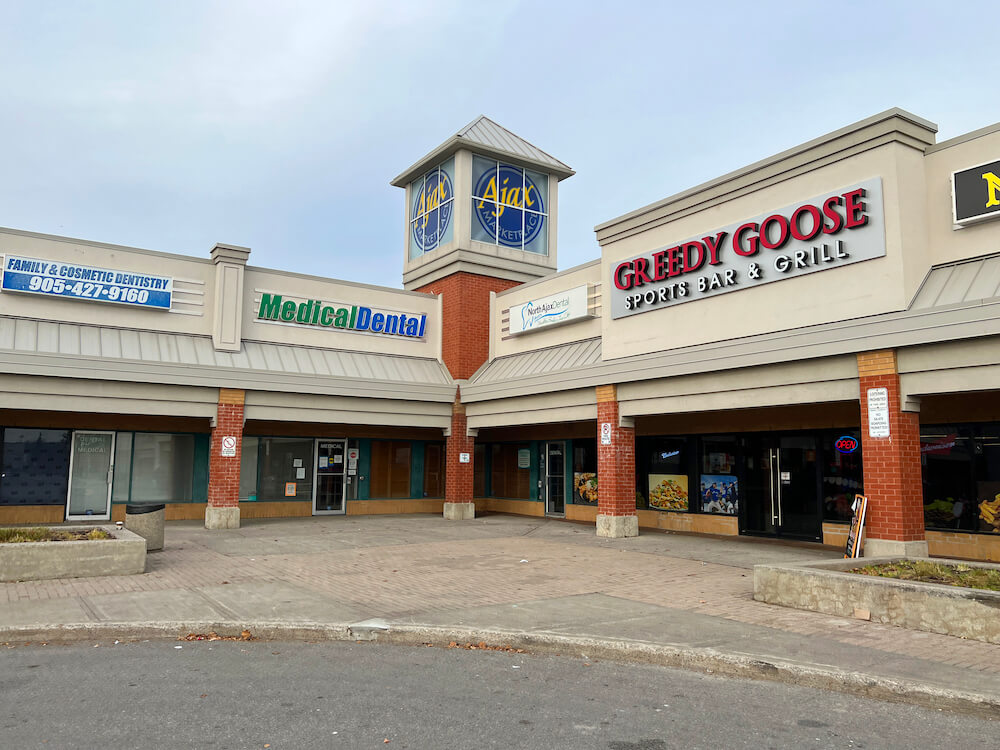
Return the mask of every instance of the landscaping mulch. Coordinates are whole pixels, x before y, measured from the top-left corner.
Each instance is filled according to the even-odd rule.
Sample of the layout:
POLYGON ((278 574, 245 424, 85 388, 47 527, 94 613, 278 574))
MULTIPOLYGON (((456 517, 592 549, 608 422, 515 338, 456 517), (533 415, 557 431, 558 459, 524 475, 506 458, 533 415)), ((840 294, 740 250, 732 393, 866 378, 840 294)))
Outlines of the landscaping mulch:
POLYGON ((960 564, 955 565, 922 561, 901 560, 895 562, 864 566, 849 571, 858 574, 898 579, 996 591, 1000 591, 1000 570, 976 567, 960 564))
POLYGON ((112 535, 102 529, 97 528, 80 530, 64 530, 37 527, 33 528, 0 528, 0 543, 17 543, 51 541, 79 541, 112 539, 112 535))

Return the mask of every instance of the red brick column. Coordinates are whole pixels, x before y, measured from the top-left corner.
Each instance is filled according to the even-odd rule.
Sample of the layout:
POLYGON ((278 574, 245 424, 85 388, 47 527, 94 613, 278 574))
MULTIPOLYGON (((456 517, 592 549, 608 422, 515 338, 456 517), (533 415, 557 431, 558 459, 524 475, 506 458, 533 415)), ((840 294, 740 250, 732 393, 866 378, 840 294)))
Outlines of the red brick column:
POLYGON ((919 412, 904 411, 894 349, 857 354, 861 407, 862 456, 864 479, 864 490, 869 500, 866 527, 865 556, 897 555, 927 556, 924 526, 919 430, 919 412), (870 438, 869 411, 869 389, 886 388, 888 395, 889 437, 870 438))
POLYGON ((454 379, 468 379, 486 360, 489 354, 490 292, 498 292, 517 286, 520 282, 463 272, 458 272, 419 288, 415 291, 441 295, 444 336, 442 344, 442 358, 454 379))
POLYGON ((634 428, 620 426, 616 386, 597 386, 598 458, 598 502, 597 535, 608 537, 619 537, 636 536, 638 532, 638 520, 635 501, 635 439, 634 428), (610 425, 610 444, 604 444, 604 436, 610 425))
POLYGON ((238 504, 242 438, 244 421, 244 406, 245 394, 244 390, 220 388, 216 419, 211 433, 209 471, 208 504, 206 511, 205 526, 210 529, 227 528, 240 528, 240 513, 238 504), (236 437, 235 456, 223 458, 223 437, 236 437))
POLYGON ((445 502, 443 512, 444 518, 451 520, 462 520, 474 518, 475 510, 473 499, 474 475, 474 452, 475 438, 468 435, 465 407, 461 402, 460 389, 456 389, 456 397, 453 406, 450 429, 446 441, 446 473, 445 502), (463 453, 468 454, 469 462, 463 463, 460 459, 463 453))

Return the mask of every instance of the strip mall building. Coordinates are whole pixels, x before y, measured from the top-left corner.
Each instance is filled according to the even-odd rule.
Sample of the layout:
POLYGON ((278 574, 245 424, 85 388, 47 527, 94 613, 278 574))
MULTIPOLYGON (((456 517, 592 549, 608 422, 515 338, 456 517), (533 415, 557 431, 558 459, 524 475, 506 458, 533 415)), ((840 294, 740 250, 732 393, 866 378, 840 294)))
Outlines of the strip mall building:
POLYGON ((892 109, 596 227, 602 257, 557 273, 557 185, 574 173, 567 165, 485 118, 479 118, 393 180, 405 193, 404 291, 251 266, 247 248, 219 245, 200 258, 0 229, 0 427, 2 431, 1 523, 34 523, 121 518, 128 502, 165 502, 169 519, 203 519, 209 528, 235 527, 244 518, 348 514, 441 512, 451 520, 496 511, 591 522, 602 536, 631 536, 645 528, 843 544, 855 493, 870 497, 866 553, 924 553, 1000 561, 1000 220, 1000 142, 1000 123, 938 144, 932 122, 892 109))

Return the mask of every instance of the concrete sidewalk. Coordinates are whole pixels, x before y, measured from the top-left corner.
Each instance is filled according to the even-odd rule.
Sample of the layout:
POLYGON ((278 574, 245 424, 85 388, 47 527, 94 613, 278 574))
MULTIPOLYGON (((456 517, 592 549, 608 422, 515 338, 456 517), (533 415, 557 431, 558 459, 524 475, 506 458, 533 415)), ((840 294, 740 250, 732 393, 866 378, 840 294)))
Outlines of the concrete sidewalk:
POLYGON ((191 631, 250 629, 254 635, 278 638, 374 638, 404 642, 478 641, 607 658, 634 659, 807 684, 932 705, 994 712, 1000 709, 1000 646, 763 604, 752 600, 752 565, 840 556, 825 550, 741 538, 723 539, 656 533, 620 540, 597 539, 593 527, 543 519, 493 515, 452 523, 435 516, 328 517, 245 522, 240 530, 206 531, 199 522, 168 522, 165 550, 149 554, 145 575, 0 584, 0 643, 77 638, 177 637, 191 631))

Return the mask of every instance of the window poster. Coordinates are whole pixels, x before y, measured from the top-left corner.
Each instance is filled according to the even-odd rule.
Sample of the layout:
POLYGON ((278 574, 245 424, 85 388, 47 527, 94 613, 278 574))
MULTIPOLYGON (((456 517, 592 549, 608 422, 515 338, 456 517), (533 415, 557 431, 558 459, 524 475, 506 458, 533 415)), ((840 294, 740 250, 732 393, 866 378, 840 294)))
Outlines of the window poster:
POLYGON ((573 477, 573 498, 574 504, 596 504, 598 501, 598 485, 597 474, 594 472, 574 472, 573 477))
POLYGON ((735 515, 738 511, 738 482, 737 477, 727 474, 701 475, 701 506, 702 512, 735 515))
POLYGON ((688 488, 688 475, 670 474, 648 474, 649 496, 649 507, 661 510, 686 511, 689 507, 688 488))

